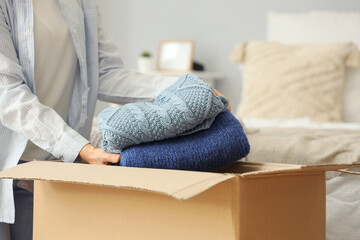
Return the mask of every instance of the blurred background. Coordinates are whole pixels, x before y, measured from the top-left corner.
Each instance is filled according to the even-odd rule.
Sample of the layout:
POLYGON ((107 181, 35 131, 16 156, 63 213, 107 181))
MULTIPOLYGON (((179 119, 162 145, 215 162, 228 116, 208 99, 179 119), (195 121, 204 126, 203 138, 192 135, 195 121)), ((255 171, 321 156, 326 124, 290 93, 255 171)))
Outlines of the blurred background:
POLYGON ((277 0, 254 0, 250 1, 234 0, 211 1, 207 0, 119 0, 100 0, 99 3, 103 16, 104 25, 120 49, 126 68, 138 70, 138 58, 143 51, 149 51, 156 60, 160 41, 171 39, 191 39, 195 41, 194 60, 204 65, 206 71, 216 72, 222 76, 220 81, 216 81, 216 88, 230 99, 235 110, 241 99, 241 74, 238 66, 229 61, 229 56, 236 45, 241 42, 249 40, 265 40, 267 35, 267 16, 270 11, 293 13, 304 13, 312 11, 322 11, 355 12, 360 12, 360 0, 305 0, 301 1, 277 0))

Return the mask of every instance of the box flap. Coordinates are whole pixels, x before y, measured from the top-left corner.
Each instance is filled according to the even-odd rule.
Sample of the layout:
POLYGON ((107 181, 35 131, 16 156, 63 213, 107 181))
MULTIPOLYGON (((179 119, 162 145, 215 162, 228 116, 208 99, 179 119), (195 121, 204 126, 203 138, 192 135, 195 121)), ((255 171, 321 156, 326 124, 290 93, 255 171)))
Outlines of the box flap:
POLYGON ((243 175, 263 174, 266 173, 281 170, 281 171, 286 170, 300 170, 302 166, 302 165, 291 164, 273 163, 252 162, 240 160, 228 167, 220 170, 216 172, 227 173, 231 173, 243 175))
POLYGON ((360 175, 360 173, 359 169, 355 169, 358 171, 344 170, 339 170, 339 172, 343 173, 356 175, 360 175))
POLYGON ((154 192, 171 196, 178 199, 187 199, 199 194, 204 191, 222 182, 235 177, 234 175, 227 174, 186 171, 156 169, 134 168, 114 166, 108 166, 68 163, 44 161, 34 161, 28 163, 17 165, 16 167, 0 172, 0 179, 43 180, 104 186, 134 189, 154 192))
POLYGON ((239 174, 241 177, 246 178, 259 177, 275 175, 298 174, 317 172, 334 171, 342 169, 355 168, 359 168, 360 164, 338 164, 316 165, 303 165, 281 164, 273 164, 250 162, 239 162, 236 164, 240 164, 239 168, 242 168, 244 172, 239 174), (255 171, 244 171, 244 169, 252 169, 255 171))

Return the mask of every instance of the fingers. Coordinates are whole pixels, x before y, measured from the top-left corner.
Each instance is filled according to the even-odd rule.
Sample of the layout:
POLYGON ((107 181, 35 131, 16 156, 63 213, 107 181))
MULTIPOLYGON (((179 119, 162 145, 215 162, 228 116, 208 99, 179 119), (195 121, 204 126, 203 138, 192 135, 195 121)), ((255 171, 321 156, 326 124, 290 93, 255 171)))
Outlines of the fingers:
POLYGON ((231 112, 231 104, 229 99, 217 90, 215 89, 213 89, 215 95, 217 96, 221 96, 225 97, 228 101, 228 108, 231 112))
POLYGON ((81 151, 80 150, 79 156, 83 161, 90 164, 105 165, 111 164, 115 164, 120 162, 121 156, 118 154, 113 154, 104 152, 103 150, 94 146, 90 144, 85 145, 81 151))
POLYGON ((93 157, 96 159, 97 164, 106 165, 119 163, 120 159, 121 158, 119 154, 113 154, 105 152, 102 149, 98 148, 97 148, 93 157))
POLYGON ((231 113, 231 104, 228 98, 228 108, 231 113))
POLYGON ((215 95, 217 96, 221 95, 222 97, 222 95, 219 91, 214 88, 213 90, 215 95))
POLYGON ((119 163, 121 158, 120 155, 116 154, 112 154, 106 153, 108 156, 106 158, 106 162, 114 164, 119 163))

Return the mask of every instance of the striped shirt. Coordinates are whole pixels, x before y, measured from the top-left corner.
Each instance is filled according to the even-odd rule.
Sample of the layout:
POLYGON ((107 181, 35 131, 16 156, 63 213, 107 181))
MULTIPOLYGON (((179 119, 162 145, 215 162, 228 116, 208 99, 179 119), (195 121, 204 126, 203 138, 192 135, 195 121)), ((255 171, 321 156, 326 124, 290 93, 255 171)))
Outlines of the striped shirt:
MULTIPOLYGON (((72 93, 70 107, 65 121, 51 108, 40 103, 36 95, 34 80, 34 51, 33 10, 32 1, 26 0, 0 0, 0 171, 10 168, 16 165, 29 140, 54 156, 67 162, 72 162, 76 159, 81 148, 88 143, 96 101, 97 99, 122 104, 137 101, 152 101, 160 91, 172 83, 175 79, 144 75, 123 68, 123 64, 117 48, 105 33, 100 20, 95 0, 59 0, 60 6, 73 40, 80 68, 72 93)), ((11 180, 0 180, 0 222, 13 223, 15 219, 11 180)))

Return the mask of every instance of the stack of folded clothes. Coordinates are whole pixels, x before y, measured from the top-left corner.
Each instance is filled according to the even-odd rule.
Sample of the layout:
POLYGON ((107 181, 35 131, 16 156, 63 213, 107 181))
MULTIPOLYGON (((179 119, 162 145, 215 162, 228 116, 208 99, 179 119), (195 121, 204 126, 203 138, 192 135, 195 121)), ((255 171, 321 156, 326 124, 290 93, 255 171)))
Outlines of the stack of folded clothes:
POLYGON ((225 167, 249 154, 250 147, 246 136, 239 121, 227 110, 228 102, 223 96, 215 96, 210 85, 194 75, 188 74, 182 76, 172 85, 160 93, 154 103, 131 103, 120 108, 106 109, 98 116, 99 129, 103 136, 102 147, 105 151, 113 153, 121 153, 120 166, 190 170, 209 171, 225 167))

